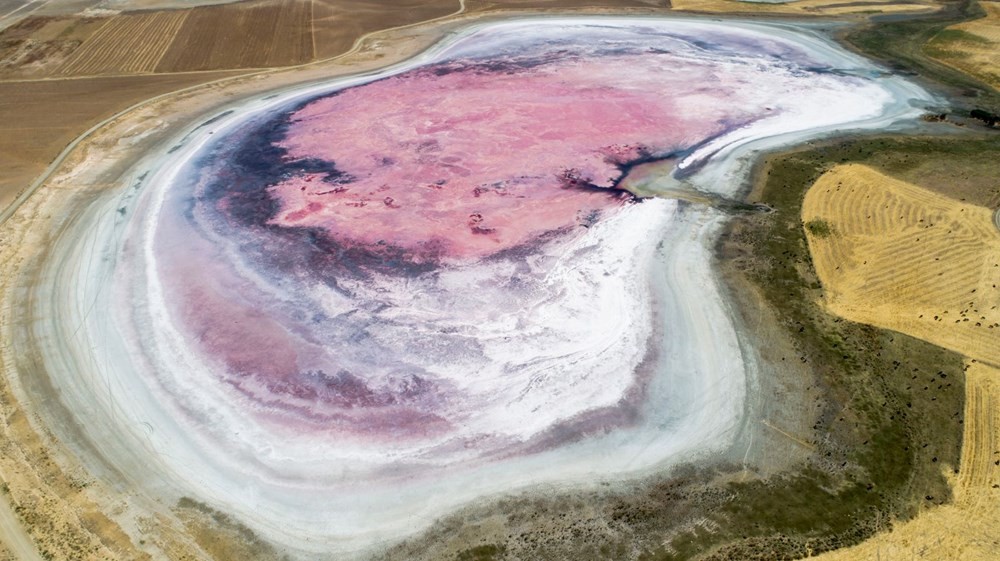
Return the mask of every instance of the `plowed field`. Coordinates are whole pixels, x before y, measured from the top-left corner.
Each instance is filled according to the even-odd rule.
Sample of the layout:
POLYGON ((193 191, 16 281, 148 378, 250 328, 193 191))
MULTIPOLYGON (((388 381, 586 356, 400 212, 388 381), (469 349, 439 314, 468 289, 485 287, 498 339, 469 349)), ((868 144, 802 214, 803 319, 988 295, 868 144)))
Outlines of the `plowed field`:
POLYGON ((188 16, 187 11, 166 11, 146 14, 116 16, 110 19, 79 48, 73 54, 59 70, 60 74, 85 75, 142 73, 152 72, 188 16))
POLYGON ((159 94, 223 76, 214 74, 114 77, 16 82, 0 82, 0 154, 2 158, 0 169, 0 208, 5 208, 46 166, 70 141, 93 124, 136 102, 159 94))
POLYGON ((154 69, 158 72, 170 72, 238 68, 259 68, 300 64, 312 59, 312 8, 310 2, 301 0, 283 0, 279 2, 253 2, 196 8, 191 10, 172 43, 154 69))

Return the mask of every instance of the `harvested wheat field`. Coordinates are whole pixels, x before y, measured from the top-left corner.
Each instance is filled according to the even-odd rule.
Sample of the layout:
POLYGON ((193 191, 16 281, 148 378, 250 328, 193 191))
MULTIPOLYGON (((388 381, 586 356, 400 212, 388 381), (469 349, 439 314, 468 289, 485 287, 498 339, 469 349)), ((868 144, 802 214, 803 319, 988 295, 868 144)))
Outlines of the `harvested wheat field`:
POLYGON ((822 176, 807 192, 802 211, 814 265, 824 287, 825 303, 830 311, 847 319, 900 331, 945 347, 970 357, 966 364, 966 398, 962 457, 957 476, 948 473, 955 499, 952 504, 928 510, 915 519, 858 546, 822 556, 823 560, 894 559, 989 559, 1000 545, 1000 458, 1000 370, 995 365, 1000 357, 1000 288, 1000 233, 993 223, 990 209, 963 203, 895 179, 862 165, 841 165, 822 176))
POLYGON ((82 75, 145 73, 153 71, 190 13, 186 11, 165 11, 145 14, 115 16, 109 20, 59 68, 59 74, 82 75))
POLYGON ((296 0, 283 0, 278 2, 268 1, 243 3, 195 8, 190 13, 171 44, 156 67, 156 72, 173 72, 230 68, 259 68, 300 64, 312 59, 312 7, 310 1, 296 0))
POLYGON ((900 524, 887 533, 879 535, 855 547, 828 553, 817 557, 822 561, 854 561, 878 559, 882 561, 924 560, 945 561, 979 561, 993 559, 1000 546, 1000 468, 997 464, 1000 459, 1000 369, 977 363, 970 363, 966 372, 966 399, 962 457, 958 475, 948 474, 953 487, 954 503, 924 511, 913 520, 900 524))
POLYGON ((904 332, 987 363, 1000 364, 1000 233, 993 223, 991 209, 957 201, 887 176, 863 165, 841 165, 823 175, 807 193, 802 212, 816 269, 824 288, 828 310, 847 319, 904 332))
POLYGON ((926 53, 943 62, 973 75, 996 88, 1000 88, 1000 1, 981 1, 980 5, 986 14, 983 18, 955 25, 939 32, 926 46, 926 53))

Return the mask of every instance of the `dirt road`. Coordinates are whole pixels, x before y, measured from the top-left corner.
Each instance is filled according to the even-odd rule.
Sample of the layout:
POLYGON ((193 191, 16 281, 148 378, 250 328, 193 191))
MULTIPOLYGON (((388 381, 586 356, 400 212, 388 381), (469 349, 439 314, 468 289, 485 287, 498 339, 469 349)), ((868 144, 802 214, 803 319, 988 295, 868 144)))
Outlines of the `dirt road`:
POLYGON ((0 542, 8 548, 15 558, 21 561, 44 561, 38 552, 34 543, 25 531, 19 519, 8 501, 8 497, 4 496, 0 502, 0 542))

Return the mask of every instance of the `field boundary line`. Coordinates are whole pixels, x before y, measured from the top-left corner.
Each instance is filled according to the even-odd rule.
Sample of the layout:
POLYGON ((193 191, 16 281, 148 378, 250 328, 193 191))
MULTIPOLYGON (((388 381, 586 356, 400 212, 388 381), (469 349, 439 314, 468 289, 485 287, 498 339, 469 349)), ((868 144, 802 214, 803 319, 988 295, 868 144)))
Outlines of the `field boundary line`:
POLYGON ((178 34, 193 10, 188 10, 184 12, 183 17, 178 18, 175 28, 172 33, 170 40, 160 54, 152 64, 150 67, 152 72, 155 73, 155 69, 157 68, 177 37, 178 34))
POLYGON ((316 40, 315 17, 315 6, 316 0, 310 0, 310 34, 312 50, 311 59, 315 59, 317 51, 316 48, 316 40))

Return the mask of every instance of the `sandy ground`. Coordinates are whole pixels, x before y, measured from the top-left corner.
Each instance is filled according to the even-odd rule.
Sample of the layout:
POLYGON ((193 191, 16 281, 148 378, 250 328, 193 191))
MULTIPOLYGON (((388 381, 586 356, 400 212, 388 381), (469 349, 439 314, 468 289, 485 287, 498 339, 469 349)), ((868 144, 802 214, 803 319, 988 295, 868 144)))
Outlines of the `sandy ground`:
POLYGON ((928 42, 925 50, 930 56, 979 78, 994 88, 1000 88, 1000 1, 981 1, 979 4, 986 13, 985 17, 949 27, 938 34, 928 42))
POLYGON ((898 559, 971 560, 993 559, 1000 546, 1000 369, 996 366, 1000 344, 1000 294, 995 283, 1000 279, 1000 232, 993 226, 991 210, 963 203, 897 180, 860 165, 842 165, 825 174, 807 192, 802 213, 816 270, 823 284, 827 309, 841 317, 906 333, 967 355, 966 398, 962 457, 957 475, 946 474, 953 486, 955 500, 951 504, 927 510, 914 519, 855 547, 821 556, 824 560, 898 559))
POLYGON ((0 560, 7 559, 17 559, 23 561, 42 561, 33 541, 24 529, 17 515, 6 501, 0 501, 0 560))

